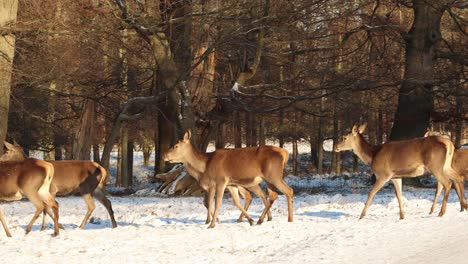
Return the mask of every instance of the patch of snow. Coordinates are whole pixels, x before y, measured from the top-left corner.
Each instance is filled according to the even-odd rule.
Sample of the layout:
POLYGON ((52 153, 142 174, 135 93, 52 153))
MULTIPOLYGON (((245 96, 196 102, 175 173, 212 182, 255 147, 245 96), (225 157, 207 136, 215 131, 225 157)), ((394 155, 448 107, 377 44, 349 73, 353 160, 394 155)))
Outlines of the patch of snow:
MULTIPOLYGON (((264 223, 260 226, 249 226, 247 222, 234 223, 240 213, 230 199, 224 199, 220 212, 220 221, 214 229, 206 229, 205 221, 206 211, 202 203, 202 198, 186 198, 110 197, 119 227, 112 229, 106 210, 99 203, 84 231, 77 228, 85 213, 85 204, 81 197, 57 198, 60 205, 60 220, 65 226, 58 237, 53 238, 51 220, 46 231, 40 232, 39 219, 28 236, 23 232, 34 211, 33 205, 25 200, 1 205, 14 238, 8 238, 0 231, 0 245, 2 249, 2 258, 12 263, 59 263, 66 259, 68 263, 123 263, 254 263, 459 263, 466 263, 468 251, 462 249, 468 239, 468 213, 459 211, 459 205, 453 192, 450 198, 446 215, 442 218, 428 214, 432 201, 434 189, 403 189, 406 220, 399 220, 398 203, 392 190, 383 190, 376 195, 365 219, 358 221, 368 189, 362 192, 306 195, 296 195, 294 199, 294 222, 288 224, 286 198, 281 195, 272 207, 273 221, 264 223)), ((263 208, 262 202, 255 197, 249 211, 252 217, 258 218, 263 208)))

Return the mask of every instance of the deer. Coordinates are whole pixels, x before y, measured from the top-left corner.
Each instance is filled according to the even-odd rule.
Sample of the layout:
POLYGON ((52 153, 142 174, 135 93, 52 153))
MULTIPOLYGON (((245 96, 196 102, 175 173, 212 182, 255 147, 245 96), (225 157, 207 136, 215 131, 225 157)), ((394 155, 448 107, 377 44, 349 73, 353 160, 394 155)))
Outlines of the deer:
MULTIPOLYGON (((89 160, 46 160, 54 166, 54 178, 52 182, 53 188, 52 195, 67 196, 71 195, 79 191, 87 206, 87 211, 79 227, 80 229, 84 229, 87 222, 96 207, 93 198, 97 199, 106 209, 110 217, 112 224, 112 228, 116 228, 117 225, 111 203, 103 191, 104 186, 106 182, 108 173, 106 169, 97 163, 89 160)), ((46 223, 45 219, 46 217, 44 211, 42 230, 45 229, 46 223)))
MULTIPOLYGON (((83 230, 89 218, 96 207, 93 198, 97 199, 106 209, 111 219, 112 225, 113 228, 117 227, 111 202, 104 194, 103 189, 107 179, 107 170, 95 162, 86 160, 46 160, 46 162, 52 165, 54 169, 54 176, 51 185, 51 194, 55 197, 56 195, 63 196, 71 195, 79 191, 87 206, 87 211, 83 220, 79 226, 83 230)), ((15 143, 14 145, 10 145, 10 152, 15 155, 15 160, 25 160, 27 158, 21 147, 15 143)), ((41 231, 46 229, 46 210, 44 210, 42 225, 41 231)), ((63 225, 59 224, 59 228, 63 228, 63 225)))
MULTIPOLYGON (((213 215, 208 228, 214 228, 218 218, 219 209, 221 204, 225 189, 231 190, 233 187, 233 201, 252 226, 253 220, 239 202, 239 198, 235 190, 237 186, 256 189, 262 181, 266 182, 271 199, 275 200, 277 196, 277 190, 281 192, 287 197, 288 205, 288 222, 293 222, 293 189, 286 184, 283 178, 283 170, 288 158, 288 152, 281 148, 273 146, 265 146, 227 149, 219 149, 210 153, 198 152, 191 143, 191 131, 187 130, 182 138, 164 154, 163 159, 168 162, 173 163, 181 163, 185 166, 189 173, 207 193, 207 199, 206 206, 208 210, 207 222, 209 219, 209 215, 213 215), (211 213, 211 205, 216 195, 215 208, 213 213, 211 213)), ((264 217, 269 212, 272 202, 264 200, 265 208, 260 216, 259 223, 263 222, 264 217)))
MULTIPOLYGON (((52 216, 54 223, 54 232, 53 236, 59 235, 59 222, 58 224, 59 214, 58 209, 59 205, 50 192, 52 182, 54 174, 54 169, 53 165, 47 162, 34 158, 18 159, 18 153, 14 151, 15 146, 7 142, 4 142, 7 152, 0 157, 0 200, 12 201, 19 200, 25 195, 29 200, 36 207, 36 211, 26 228, 26 235, 30 232, 34 223, 44 209, 52 216)), ((0 220, 7 236, 12 237, 2 212, 0 208, 0 220)))
MULTIPOLYGON (((461 175, 466 181, 468 178, 468 149, 455 149, 452 164, 453 169, 461 175)), ((468 209, 463 205, 467 203, 466 202, 465 194, 461 190, 459 185, 455 182, 455 189, 460 200, 461 210, 459 211, 464 211, 464 209, 468 209)), ((442 190, 443 186, 438 182, 437 186, 434 199, 433 204, 430 211, 430 215, 434 212, 437 202, 442 190)))
MULTIPOLYGON (((344 136, 336 145, 334 151, 338 152, 348 150, 353 150, 356 155, 365 163, 371 166, 373 172, 376 178, 376 182, 370 191, 364 208, 360 216, 360 220, 365 217, 369 206, 375 194, 390 180, 393 182, 397 199, 399 204, 400 214, 400 219, 404 219, 404 213, 402 201, 402 177, 417 177, 423 175, 426 170, 432 173, 440 184, 444 187, 444 198, 441 210, 438 216, 442 217, 445 213, 450 189, 453 181, 459 184, 462 180, 460 176, 452 167, 452 161, 454 153, 454 146, 452 142, 444 137, 436 136, 424 137, 398 141, 391 141, 377 146, 369 144, 362 135, 366 128, 366 124, 360 126, 354 125, 350 133, 344 136)), ((466 203, 462 206, 466 208, 466 203)))

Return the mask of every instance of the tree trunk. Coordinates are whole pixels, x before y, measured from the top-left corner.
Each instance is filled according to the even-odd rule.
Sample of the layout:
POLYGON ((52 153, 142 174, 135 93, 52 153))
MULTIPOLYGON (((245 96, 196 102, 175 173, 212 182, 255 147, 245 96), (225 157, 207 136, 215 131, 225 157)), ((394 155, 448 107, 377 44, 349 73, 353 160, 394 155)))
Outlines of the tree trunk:
POLYGON ((389 140, 401 140, 423 136, 428 128, 430 119, 430 115, 433 110, 433 66, 435 59, 435 49, 437 44, 441 38, 440 21, 445 8, 443 7, 448 1, 434 1, 430 3, 423 0, 413 0, 414 18, 412 26, 406 37, 405 71, 403 82, 400 89, 397 110, 395 114, 394 123, 389 140))
POLYGON ((125 182, 124 180, 124 185, 125 187, 129 187, 133 185, 133 167, 134 157, 133 153, 134 149, 134 143, 133 139, 130 138, 128 141, 127 152, 127 177, 125 182))
POLYGON ((128 139, 129 137, 128 132, 128 128, 124 127, 121 129, 120 144, 119 142, 120 150, 120 169, 119 171, 120 175, 119 175, 121 186, 125 187, 129 187, 128 182, 129 184, 128 178, 129 176, 128 171, 129 173, 128 164, 128 139))
MULTIPOLYGON (((433 1, 430 3, 424 0, 413 0, 414 20, 411 28, 405 38, 406 43, 405 50, 405 69, 403 81, 399 93, 398 104, 389 140, 403 140, 423 136, 427 130, 430 120, 430 116, 434 106, 433 97, 433 65, 435 61, 435 49, 437 44, 441 38, 440 24, 441 18, 445 10, 445 6, 448 1, 433 1)), ((412 185, 420 185, 419 179, 415 177, 410 178, 405 178, 405 183, 412 185)))
POLYGON ((292 152, 293 152, 292 159, 293 175, 298 175, 298 148, 297 139, 295 138, 293 139, 292 152))
POLYGON ((89 160, 90 156, 91 146, 94 132, 95 118, 95 102, 91 100, 86 100, 84 106, 80 124, 74 138, 73 147, 73 159, 78 160, 89 160))
POLYGON ((284 133, 283 129, 284 119, 284 112, 282 111, 280 111, 279 120, 279 139, 278 137, 279 141, 279 147, 282 148, 284 147, 284 133))
POLYGON ((92 147, 93 149, 93 161, 98 162, 96 163, 100 163, 100 151, 99 144, 95 143, 94 143, 92 147))
POLYGON ((225 142, 226 128, 225 124, 220 124, 217 129, 216 136, 216 140, 215 145, 216 149, 220 149, 225 147, 225 142))
POLYGON ((260 116, 259 118, 259 122, 258 139, 258 145, 266 145, 265 130, 265 121, 263 116, 260 116))
POLYGON ((242 130, 240 117, 240 113, 237 111, 235 111, 233 115, 233 124, 234 140, 235 148, 241 148, 242 146, 242 130))
MULTIPOLYGON (((3 152, 3 142, 6 138, 8 127, 8 119, 10 96, 11 86, 12 68, 15 49, 15 43, 16 37, 12 34, 8 34, 0 37, 0 156, 3 152)), ((16 23, 18 4, 18 0, 2 0, 0 3, 0 28, 10 26, 16 23)))

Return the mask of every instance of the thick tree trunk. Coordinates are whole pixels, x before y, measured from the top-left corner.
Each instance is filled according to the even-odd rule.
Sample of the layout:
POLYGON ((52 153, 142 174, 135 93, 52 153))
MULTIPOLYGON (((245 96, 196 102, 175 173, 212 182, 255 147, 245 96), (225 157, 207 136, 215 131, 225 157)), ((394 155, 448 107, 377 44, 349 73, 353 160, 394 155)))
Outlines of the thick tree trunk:
POLYGON ((430 115, 433 110, 433 67, 435 55, 435 49, 437 44, 441 38, 440 23, 446 1, 434 1, 430 3, 424 0, 413 0, 414 20, 411 28, 406 37, 405 71, 403 81, 399 93, 398 106, 395 115, 394 123, 389 140, 400 140, 423 136, 428 128, 430 119, 430 115))
POLYGON ((74 138, 73 147, 73 159, 78 160, 89 160, 90 156, 91 146, 94 132, 95 118, 95 102, 91 100, 86 100, 84 106, 80 124, 74 138))
MULTIPOLYGON (((430 2, 423 0, 413 0, 414 19, 412 26, 405 39, 406 43, 405 52, 405 69, 403 81, 399 93, 398 104, 389 140, 400 140, 413 138, 423 136, 427 130, 430 120, 430 116, 434 106, 433 97, 433 68, 436 46, 441 38, 440 23, 446 5, 448 1, 434 1, 430 2)), ((405 183, 412 185, 420 185, 418 178, 405 178, 405 183)))
MULTIPOLYGON (((12 68, 15 49, 15 35, 10 34, 0 37, 0 156, 3 152, 3 142, 6 138, 8 127, 8 119, 10 96, 11 86, 12 68)), ((18 0, 2 0, 0 3, 0 27, 4 27, 11 26, 16 23, 18 4, 18 0)))

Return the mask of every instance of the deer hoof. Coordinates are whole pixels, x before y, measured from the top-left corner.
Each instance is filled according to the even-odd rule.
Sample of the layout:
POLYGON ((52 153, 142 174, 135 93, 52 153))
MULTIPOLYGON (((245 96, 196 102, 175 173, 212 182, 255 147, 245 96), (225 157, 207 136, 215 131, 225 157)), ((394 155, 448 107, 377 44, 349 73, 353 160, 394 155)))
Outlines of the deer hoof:
POLYGON ((215 225, 214 224, 210 224, 208 227, 208 229, 211 229, 215 227, 215 225))

